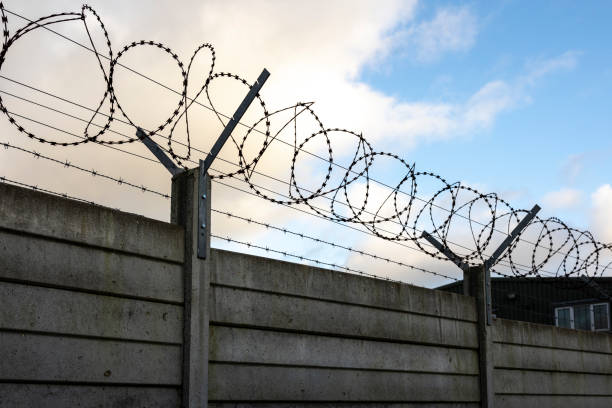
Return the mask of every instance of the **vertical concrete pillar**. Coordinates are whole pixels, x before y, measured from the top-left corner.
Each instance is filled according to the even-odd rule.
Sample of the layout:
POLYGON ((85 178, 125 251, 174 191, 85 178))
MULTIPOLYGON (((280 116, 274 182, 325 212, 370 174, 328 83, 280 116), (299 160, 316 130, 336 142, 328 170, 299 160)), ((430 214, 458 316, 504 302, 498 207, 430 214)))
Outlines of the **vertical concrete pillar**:
MULTIPOLYGON (((182 408, 198 408, 207 407, 208 397, 208 355, 210 269, 207 267, 210 257, 210 205, 207 206, 206 224, 207 246, 207 253, 206 260, 197 258, 197 238, 200 226, 198 222, 198 199, 204 192, 200 191, 198 184, 198 168, 175 175, 172 182, 171 222, 183 226, 185 230, 185 258, 183 271, 184 275, 184 327, 183 360, 183 383, 182 408)), ((206 197, 210 201, 210 178, 206 178, 206 197)))
POLYGON ((485 269, 483 265, 471 267, 464 274, 464 292, 471 296, 475 297, 477 310, 478 328, 479 358, 480 387, 481 407, 492 408, 494 403, 493 374, 493 355, 492 326, 487 325, 487 290, 485 282, 485 269))

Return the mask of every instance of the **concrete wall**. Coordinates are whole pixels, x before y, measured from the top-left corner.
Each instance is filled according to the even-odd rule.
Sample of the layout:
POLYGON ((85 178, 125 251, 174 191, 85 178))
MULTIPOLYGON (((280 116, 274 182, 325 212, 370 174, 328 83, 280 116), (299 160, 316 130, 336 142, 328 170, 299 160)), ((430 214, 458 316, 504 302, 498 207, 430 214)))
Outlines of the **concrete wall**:
POLYGON ((495 408, 516 407, 527 408, 572 407, 608 408, 612 406, 612 336, 606 333, 596 333, 572 330, 543 325, 498 319, 493 329, 495 408))
POLYGON ((472 298, 294 264, 217 250, 211 256, 211 283, 209 397, 212 407, 297 407, 316 402, 320 406, 362 406, 427 407, 476 407, 479 399, 476 313, 472 298))
POLYGON ((182 274, 183 252, 183 229, 176 226, 125 213, 60 198, 0 183, 0 407, 177 407, 180 403, 183 325, 182 318, 183 287, 182 274))
MULTIPOLYGON (((194 256, 186 228, 52 196, 0 183, 0 407, 154 407, 205 406, 206 396, 212 408, 320 407, 463 408, 480 406, 478 317, 474 298, 214 249, 205 262, 194 256), (184 299, 199 299, 191 303, 191 315, 184 299), (195 285, 192 278, 206 276, 195 285), (187 378, 198 383, 186 387, 187 378), (194 320, 202 330, 193 331, 194 320)), ((487 331, 487 355, 492 354, 494 396, 487 406, 537 408, 567 406, 612 407, 612 335, 581 332, 498 319, 487 331)), ((198 196, 197 188, 192 191, 185 196, 198 196)))

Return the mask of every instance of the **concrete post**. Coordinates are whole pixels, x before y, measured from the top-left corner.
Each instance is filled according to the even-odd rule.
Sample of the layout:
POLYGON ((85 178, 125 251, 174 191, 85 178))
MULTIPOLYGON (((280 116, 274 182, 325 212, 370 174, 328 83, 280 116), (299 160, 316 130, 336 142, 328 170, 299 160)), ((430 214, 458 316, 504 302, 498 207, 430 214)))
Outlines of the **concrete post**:
POLYGON ((485 269, 483 265, 471 267, 464 274, 464 292, 467 291, 469 295, 475 297, 477 310, 478 328, 479 358, 480 387, 481 401, 481 407, 492 408, 494 396, 493 381, 493 353, 492 326, 487 325, 487 302, 485 278, 485 269))
MULTIPOLYGON (((184 290, 183 383, 182 408, 198 408, 207 407, 208 397, 208 353, 209 315, 210 270, 207 266, 210 258, 210 228, 207 228, 207 253, 206 260, 197 258, 197 236, 199 232, 198 217, 198 198, 200 194, 198 186, 198 168, 178 174, 172 178, 171 222, 183 226, 185 230, 184 290)), ((207 177, 206 190, 207 199, 210 199, 210 178, 207 177)), ((207 205, 206 225, 210 227, 210 205, 207 205)))

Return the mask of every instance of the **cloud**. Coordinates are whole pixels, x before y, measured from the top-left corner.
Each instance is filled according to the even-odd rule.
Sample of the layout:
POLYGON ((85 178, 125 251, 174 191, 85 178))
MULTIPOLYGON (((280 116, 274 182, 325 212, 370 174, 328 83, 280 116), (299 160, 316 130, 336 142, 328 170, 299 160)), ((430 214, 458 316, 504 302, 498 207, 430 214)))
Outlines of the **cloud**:
POLYGON ((569 50, 558 56, 550 58, 540 58, 530 61, 526 64, 527 68, 527 74, 521 79, 525 82, 532 85, 539 79, 551 73, 561 70, 573 70, 576 66, 581 52, 573 50, 569 50))
POLYGON ((595 238, 601 241, 601 242, 612 243, 612 186, 609 184, 604 184, 597 189, 591 196, 592 201, 591 224, 591 230, 595 233, 595 238))
POLYGON ((581 174, 583 170, 586 157, 585 152, 580 154, 573 154, 568 157, 562 167, 561 173, 563 177, 568 183, 573 184, 576 180, 581 174))
POLYGON ((421 62, 428 63, 439 60, 445 53, 454 52, 463 52, 471 49, 475 42, 478 32, 478 27, 477 20, 468 7, 447 7, 438 9, 433 19, 419 24, 406 30, 401 36, 407 37, 408 42, 413 44, 416 51, 416 59, 421 62))
MULTIPOLYGON (((252 82, 264 66, 273 73, 262 92, 270 110, 290 105, 297 101, 318 101, 313 107, 327 126, 348 128, 361 132, 380 150, 390 146, 398 153, 423 141, 444 140, 492 126, 500 115, 519 105, 539 79, 557 70, 571 68, 572 55, 566 54, 547 60, 541 59, 529 66, 523 75, 514 79, 486 81, 461 101, 438 103, 390 96, 359 80, 359 73, 368 65, 382 63, 402 39, 393 30, 413 23, 416 2, 393 0, 381 4, 365 1, 292 3, 286 2, 242 3, 222 1, 182 2, 178 5, 151 7, 148 2, 94 2, 109 31, 116 51, 127 42, 144 38, 163 42, 173 48, 185 62, 201 42, 213 42, 217 51, 217 71, 233 71, 252 82)), ((104 90, 95 59, 90 54, 58 37, 37 32, 28 39, 30 47, 12 49, 2 73, 90 106, 96 105, 104 90)), ((69 193, 129 211, 164 220, 169 218, 169 203, 97 178, 61 170, 44 162, 14 155, 5 160, 4 175, 54 190, 69 193)), ((3 120, 0 127, 9 140, 46 154, 165 192, 169 191, 169 174, 157 163, 144 161, 92 144, 60 150, 25 139, 3 120)), ((425 61, 433 61, 449 52, 463 52, 472 47, 477 35, 477 22, 467 8, 440 9, 432 21, 416 24, 412 34, 418 57, 425 61)), ((145 122, 157 123, 176 100, 176 96, 146 81, 118 69, 118 93, 123 107, 145 122)), ((214 185, 213 207, 248 216, 255 212, 263 221, 283 225, 288 222, 300 223, 314 231, 326 231, 324 221, 314 226, 311 218, 246 195, 214 185)), ((173 86, 181 79, 168 57, 155 49, 126 54, 124 62, 138 70, 173 86)), ((221 126, 210 112, 201 108, 193 108, 192 144, 206 151, 219 134, 221 126)), ((222 112, 232 113, 244 95, 245 87, 220 81, 212 86, 213 98, 222 112)), ((259 169, 286 181, 290 163, 284 147, 276 143, 267 158, 262 159, 259 169)), ((216 215, 213 230, 220 234, 266 242, 258 227, 246 228, 216 215)), ((33 17, 67 9, 79 11, 80 2, 67 1, 60 3, 23 3, 23 14, 33 17)), ((36 118, 46 120, 79 133, 83 125, 23 104, 16 108, 36 118)), ((448 272, 457 272, 453 265, 435 264, 433 258, 416 252, 407 259, 417 265, 429 265, 448 272)), ((397 254, 403 248, 375 239, 363 245, 377 253, 397 254)), ((87 41, 82 22, 53 27, 87 41)), ((287 187, 261 177, 257 182, 277 191, 287 192, 287 187)), ((120 147, 150 158, 150 153, 139 143, 120 147)), ((229 144, 222 152, 221 157, 237 161, 229 144)), ((40 95, 15 87, 16 93, 39 100, 40 95)), ((331 240, 346 241, 346 237, 335 231, 325 235, 331 240)), ((133 128, 116 124, 112 127, 133 136, 133 128)), ((282 248, 292 244, 278 239, 268 241, 282 248)), ((58 136, 42 128, 40 132, 51 140, 58 136)), ((205 61, 198 64, 198 70, 205 72, 207 67, 205 61)), ((88 117, 83 111, 69 111, 82 117, 88 117)), ((217 160, 212 167, 229 166, 217 160)), ((48 99, 46 103, 56 107, 59 102, 48 99)), ((415 276, 415 281, 425 284, 426 280, 415 276)), ((362 262, 351 257, 350 265, 362 262)))
POLYGON ((580 190, 569 188, 563 188, 559 190, 547 193, 543 198, 542 201, 545 206, 555 209, 568 209, 573 208, 577 206, 581 203, 582 199, 582 193, 580 190))

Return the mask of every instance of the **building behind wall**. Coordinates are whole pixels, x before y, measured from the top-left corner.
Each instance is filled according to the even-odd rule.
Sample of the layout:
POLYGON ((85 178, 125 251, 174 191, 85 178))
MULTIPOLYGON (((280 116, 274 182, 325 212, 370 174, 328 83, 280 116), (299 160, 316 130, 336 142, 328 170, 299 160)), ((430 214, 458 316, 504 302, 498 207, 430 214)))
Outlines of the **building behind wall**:
MULTIPOLYGON (((589 280, 581 278, 492 278, 491 289, 493 313, 496 317, 584 330, 612 332, 610 321, 610 306, 612 290, 612 278, 594 278, 589 280)), ((459 281, 437 289, 457 293, 462 293, 463 282, 459 281)))

